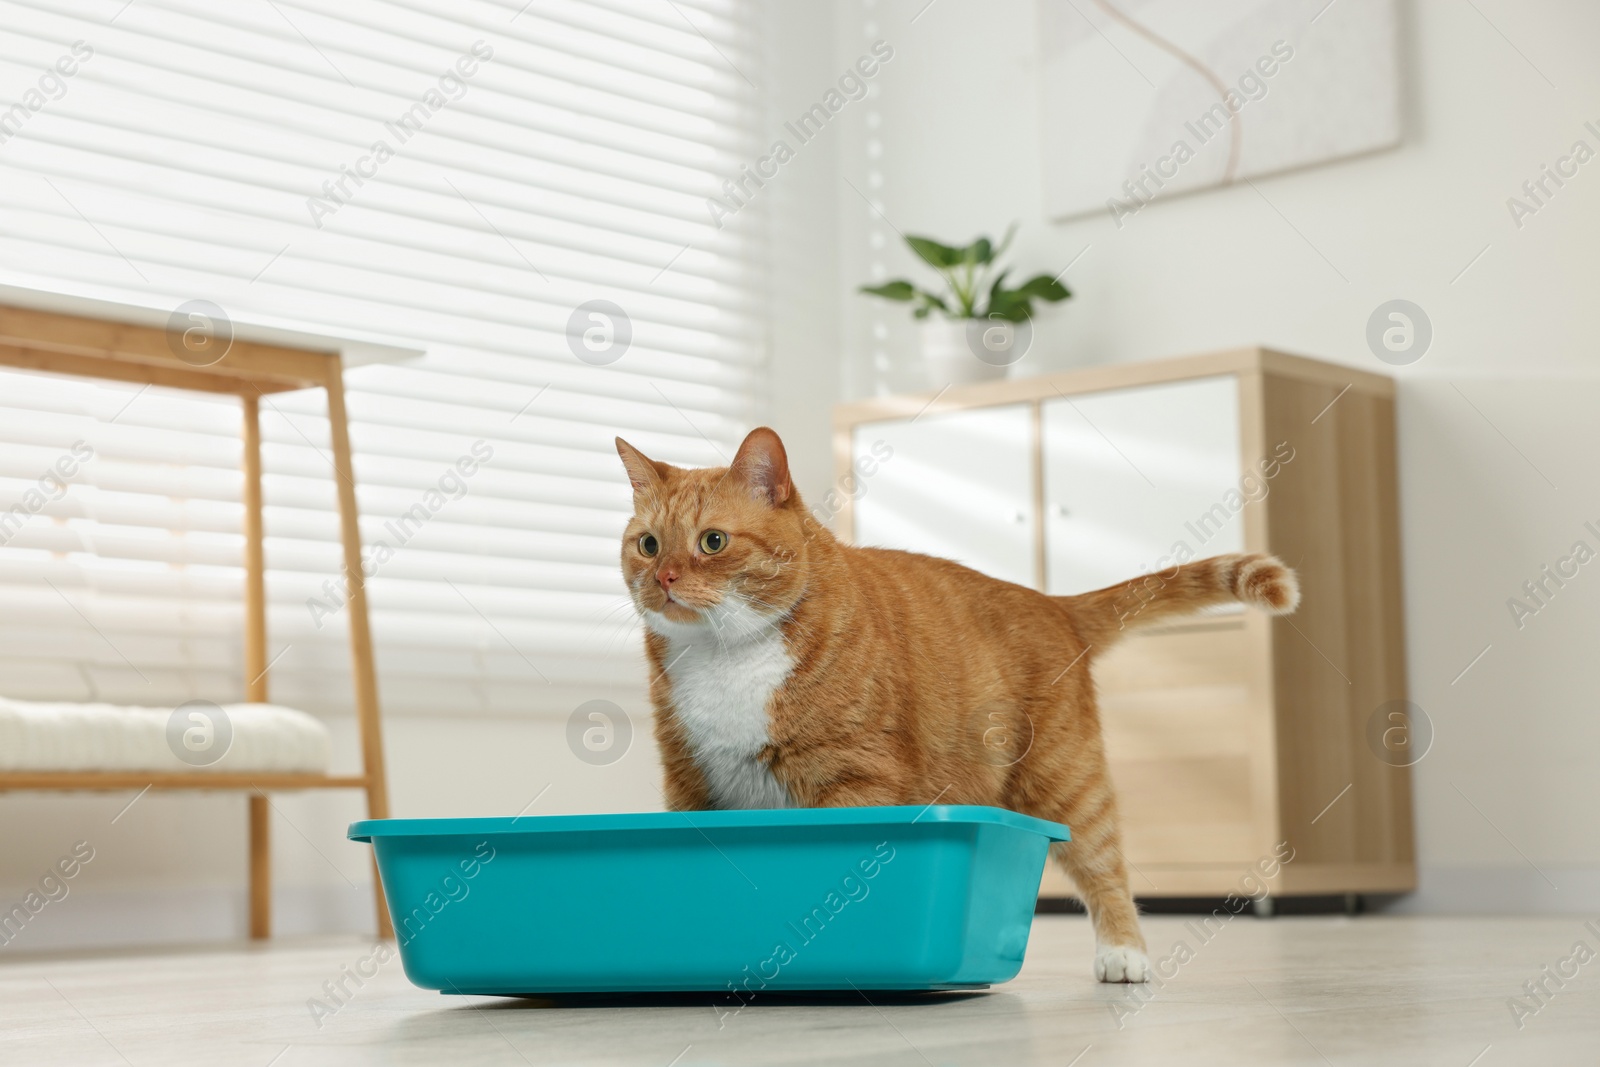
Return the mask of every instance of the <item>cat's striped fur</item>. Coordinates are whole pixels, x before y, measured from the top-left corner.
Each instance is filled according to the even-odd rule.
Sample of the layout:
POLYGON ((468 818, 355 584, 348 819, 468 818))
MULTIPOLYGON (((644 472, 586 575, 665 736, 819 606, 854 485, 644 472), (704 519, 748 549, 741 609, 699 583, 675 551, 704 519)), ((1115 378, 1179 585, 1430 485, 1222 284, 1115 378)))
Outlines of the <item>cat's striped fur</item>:
POLYGON ((635 511, 622 541, 622 567, 632 598, 646 623, 656 735, 664 763, 666 800, 675 809, 771 805, 831 806, 947 803, 993 805, 1069 824, 1074 840, 1054 850, 1087 904, 1097 935, 1096 975, 1103 981, 1145 981, 1150 973, 1120 845, 1116 803, 1105 760, 1091 671, 1094 659, 1128 629, 1237 600, 1275 612, 1292 611, 1299 597, 1294 573, 1272 557, 1236 555, 1203 559, 1081 596, 1053 597, 981 574, 950 561, 897 551, 846 546, 813 518, 792 486, 782 443, 765 427, 750 433, 729 468, 685 470, 654 462, 621 440, 616 441, 634 489, 635 511), (720 551, 703 550, 707 530, 727 535, 720 551))

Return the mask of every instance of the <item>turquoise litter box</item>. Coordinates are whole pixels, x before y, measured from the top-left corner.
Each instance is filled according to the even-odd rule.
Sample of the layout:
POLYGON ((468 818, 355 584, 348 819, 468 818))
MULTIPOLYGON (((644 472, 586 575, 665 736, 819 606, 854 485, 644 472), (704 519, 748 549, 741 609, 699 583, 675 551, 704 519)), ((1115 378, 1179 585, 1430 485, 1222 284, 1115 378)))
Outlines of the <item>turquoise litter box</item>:
POLYGON ((677 812, 573 816, 360 821, 350 825, 349 838, 372 842, 405 973, 419 987, 460 994, 516 994, 711 991, 733 994, 741 1004, 761 991, 938 990, 979 987, 1010 980, 1022 965, 1048 845, 1069 839, 1068 827, 996 808, 973 806, 889 807, 677 812))

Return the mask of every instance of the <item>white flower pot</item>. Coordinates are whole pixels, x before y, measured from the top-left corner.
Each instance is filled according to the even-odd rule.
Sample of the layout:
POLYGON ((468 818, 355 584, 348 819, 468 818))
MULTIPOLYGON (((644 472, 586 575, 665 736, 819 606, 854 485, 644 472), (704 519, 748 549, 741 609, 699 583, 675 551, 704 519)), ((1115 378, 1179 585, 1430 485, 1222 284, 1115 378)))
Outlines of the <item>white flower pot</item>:
POLYGON ((989 355, 988 359, 980 358, 979 347, 991 340, 1006 344, 1014 337, 1015 328, 1008 322, 981 323, 971 320, 931 316, 920 323, 919 337, 924 369, 929 385, 933 388, 997 380, 1007 377, 1008 366, 1004 356, 989 355))

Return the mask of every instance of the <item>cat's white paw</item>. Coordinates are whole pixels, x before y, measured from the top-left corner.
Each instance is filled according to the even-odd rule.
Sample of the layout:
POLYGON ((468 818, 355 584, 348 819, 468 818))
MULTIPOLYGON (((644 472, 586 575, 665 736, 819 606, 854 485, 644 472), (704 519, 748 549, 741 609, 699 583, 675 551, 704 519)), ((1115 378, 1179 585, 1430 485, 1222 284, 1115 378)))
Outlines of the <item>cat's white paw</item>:
POLYGON ((1143 983, 1149 981, 1151 969, 1150 962, 1144 951, 1132 946, 1102 946, 1097 947, 1094 965, 1095 976, 1100 982, 1113 983, 1143 983))

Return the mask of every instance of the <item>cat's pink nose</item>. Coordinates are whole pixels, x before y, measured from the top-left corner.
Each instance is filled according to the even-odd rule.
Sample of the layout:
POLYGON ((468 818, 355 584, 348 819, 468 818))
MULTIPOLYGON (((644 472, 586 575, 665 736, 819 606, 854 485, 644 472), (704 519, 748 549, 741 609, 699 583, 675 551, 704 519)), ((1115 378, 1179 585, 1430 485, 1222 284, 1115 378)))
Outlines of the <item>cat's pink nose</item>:
POLYGON ((670 568, 664 567, 658 570, 658 580, 663 590, 670 591, 670 586, 678 579, 679 575, 676 571, 670 568))

